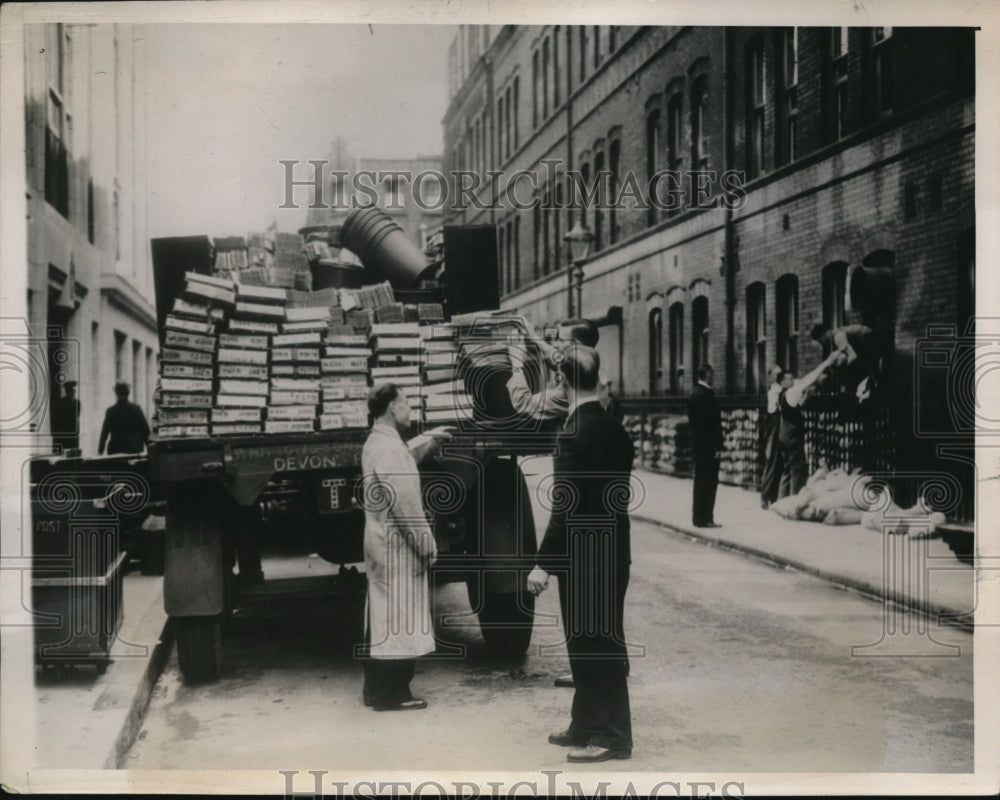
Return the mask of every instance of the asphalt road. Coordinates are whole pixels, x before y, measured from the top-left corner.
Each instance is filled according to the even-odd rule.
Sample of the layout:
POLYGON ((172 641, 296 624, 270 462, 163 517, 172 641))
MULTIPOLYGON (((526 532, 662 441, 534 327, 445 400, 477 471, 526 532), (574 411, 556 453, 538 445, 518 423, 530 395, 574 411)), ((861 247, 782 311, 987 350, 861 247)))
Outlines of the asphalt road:
MULTIPOLYGON (((958 630, 936 630, 936 640, 960 647, 957 658, 852 657, 851 646, 875 643, 883 634, 883 606, 834 587, 820 579, 708 547, 647 524, 633 525, 633 568, 626 609, 626 634, 636 646, 630 680, 635 746, 630 762, 614 762, 614 770, 669 772, 960 772, 972 770, 973 750, 972 637, 958 630)), ((434 658, 420 663, 412 688, 431 703, 424 712, 378 713, 361 705, 361 676, 337 610, 324 603, 298 601, 281 608, 237 614, 229 637, 227 673, 217 684, 185 687, 174 656, 158 683, 141 732, 124 768, 179 770, 276 770, 317 769, 382 774, 389 770, 528 771, 566 768, 565 751, 546 742, 546 735, 567 725, 572 690, 553 687, 553 678, 569 670, 558 626, 555 586, 541 596, 531 652, 522 660, 504 661, 486 656, 475 620, 448 635, 466 649, 465 657, 434 658)), ((451 584, 437 592, 437 615, 461 615, 469 609, 463 584, 451 584)))

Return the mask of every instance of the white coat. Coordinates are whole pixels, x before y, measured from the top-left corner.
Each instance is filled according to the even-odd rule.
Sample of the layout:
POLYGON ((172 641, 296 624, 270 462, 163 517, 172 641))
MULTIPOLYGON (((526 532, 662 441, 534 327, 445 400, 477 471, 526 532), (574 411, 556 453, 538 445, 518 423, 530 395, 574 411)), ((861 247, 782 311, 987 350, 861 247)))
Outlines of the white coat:
POLYGON ((431 609, 431 590, 427 568, 437 556, 434 536, 423 509, 420 479, 412 450, 419 453, 425 444, 416 440, 408 447, 393 427, 376 423, 363 448, 362 459, 366 519, 364 545, 368 584, 368 613, 372 659, 413 658, 433 651, 435 647, 431 609))

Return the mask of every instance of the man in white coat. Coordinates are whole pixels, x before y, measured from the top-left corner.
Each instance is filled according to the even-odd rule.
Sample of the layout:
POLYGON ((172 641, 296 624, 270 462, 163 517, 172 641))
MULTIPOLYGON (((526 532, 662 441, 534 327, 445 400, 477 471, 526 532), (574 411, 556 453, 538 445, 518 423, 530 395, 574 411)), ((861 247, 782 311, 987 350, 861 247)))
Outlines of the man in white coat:
POLYGON ((410 407, 405 392, 394 384, 385 384, 372 389, 367 403, 374 424, 362 452, 365 515, 364 549, 368 583, 368 656, 365 660, 364 702, 378 711, 423 709, 428 705, 424 699, 414 698, 409 689, 417 657, 435 650, 428 569, 437 557, 436 543, 422 505, 420 479, 414 454, 421 458, 433 449, 434 438, 448 435, 443 428, 431 432, 431 437, 417 437, 407 445, 399 435, 410 427, 410 407))

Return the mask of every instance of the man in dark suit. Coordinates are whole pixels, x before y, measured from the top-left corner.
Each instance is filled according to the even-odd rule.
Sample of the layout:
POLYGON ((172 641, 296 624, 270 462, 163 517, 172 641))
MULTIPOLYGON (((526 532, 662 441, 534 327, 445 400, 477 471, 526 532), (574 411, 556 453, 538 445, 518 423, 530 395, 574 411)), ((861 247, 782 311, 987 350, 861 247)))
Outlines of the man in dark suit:
POLYGON ((630 570, 629 481, 634 454, 633 443, 623 427, 598 403, 599 357, 594 349, 577 344, 567 347, 560 368, 570 406, 566 424, 558 438, 552 492, 552 513, 536 558, 537 565, 528 577, 528 589, 537 595, 547 587, 550 572, 558 575, 561 614, 575 689, 569 729, 549 735, 550 743, 577 748, 568 753, 568 761, 582 763, 630 758, 632 745, 630 706, 627 683, 628 661, 623 622, 624 602, 630 570))
POLYGON ((99 440, 98 454, 103 456, 106 446, 108 455, 119 453, 142 453, 150 437, 150 429, 141 408, 136 404, 129 402, 130 384, 120 381, 115 384, 116 403, 107 409, 99 440))
POLYGON ((719 455, 723 445, 720 415, 712 388, 714 372, 710 365, 704 364, 697 369, 698 382, 691 394, 688 405, 691 440, 694 462, 693 501, 692 522, 697 527, 722 527, 714 522, 714 507, 718 482, 719 455))

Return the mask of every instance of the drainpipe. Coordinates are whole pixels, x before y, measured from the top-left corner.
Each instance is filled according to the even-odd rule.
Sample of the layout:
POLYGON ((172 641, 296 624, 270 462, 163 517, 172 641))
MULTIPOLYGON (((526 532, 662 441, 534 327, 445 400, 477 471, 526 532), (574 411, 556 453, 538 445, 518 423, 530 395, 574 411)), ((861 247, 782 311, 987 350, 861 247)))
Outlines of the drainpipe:
MULTIPOLYGON (((563 173, 564 181, 569 171, 573 170, 573 124, 572 65, 572 47, 565 43, 564 49, 566 61, 564 72, 566 83, 565 89, 566 103, 566 167, 563 173)), ((575 316, 572 307, 572 288, 568 293, 568 317, 575 316)), ((573 265, 567 263, 567 279, 572 286, 573 265)), ((564 201, 572 206, 572 202, 568 190, 564 196, 564 201)), ((563 249, 563 242, 556 242, 557 252, 561 253, 563 249)), ((575 311, 576 315, 582 315, 582 306, 575 311)), ((573 26, 566 25, 565 29, 568 33, 573 26)), ((577 30, 582 33, 583 28, 577 25, 577 30)), ((561 214, 563 209, 559 208, 556 213, 561 214)), ((571 226, 566 226, 568 232, 571 226)))
MULTIPOLYGON (((736 385, 735 314, 736 295, 735 288, 735 273, 738 267, 737 260, 734 210, 727 207, 724 211, 724 250, 722 267, 725 279, 726 333, 725 366, 726 394, 735 393, 736 385)), ((732 105, 730 78, 730 32, 728 27, 724 27, 723 51, 723 102, 722 117, 724 137, 724 171, 733 168, 734 162, 733 154, 732 105)))
MULTIPOLYGON (((492 57, 484 55, 483 59, 486 72, 487 104, 487 114, 489 122, 490 146, 489 152, 492 155, 495 144, 494 89, 494 66, 492 57)), ((494 188, 491 184, 490 191, 490 222, 491 226, 495 226, 495 220, 496 212, 495 205, 492 201, 494 188)))

